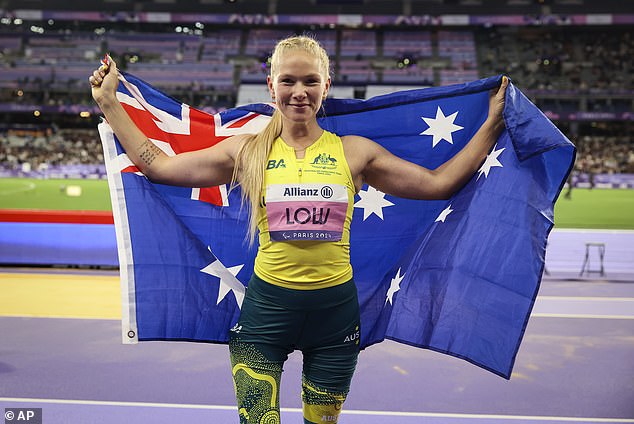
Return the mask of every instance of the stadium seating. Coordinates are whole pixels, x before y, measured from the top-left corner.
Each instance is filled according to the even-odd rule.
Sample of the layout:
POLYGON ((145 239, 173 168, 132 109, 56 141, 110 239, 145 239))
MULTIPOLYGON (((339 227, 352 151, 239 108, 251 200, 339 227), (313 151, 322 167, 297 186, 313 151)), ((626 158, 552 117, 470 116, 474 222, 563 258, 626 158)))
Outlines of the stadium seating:
MULTIPOLYGON (((0 131, 0 168, 8 174, 23 172, 24 159, 15 154, 14 148, 7 149, 6 132, 13 122, 50 126, 51 119, 34 118, 32 112, 39 109, 58 114, 54 122, 65 127, 76 125, 94 128, 97 117, 77 118, 78 111, 95 110, 85 79, 105 52, 110 52, 123 69, 130 71, 169 93, 211 112, 235 105, 241 83, 264 83, 268 70, 266 61, 276 40, 295 33, 308 33, 320 40, 330 56, 334 85, 350 95, 359 96, 368 85, 398 87, 458 84, 501 73, 508 73, 513 80, 579 147, 577 171, 581 183, 588 182, 587 174, 608 175, 634 172, 632 111, 634 107, 634 36, 628 26, 527 26, 443 27, 431 25, 414 27, 391 26, 370 28, 256 25, 207 25, 203 31, 175 32, 173 26, 160 28, 121 23, 104 26, 101 31, 81 27, 37 33, 18 26, 4 27, 0 33, 0 108, 7 117, 0 131)), ((54 149, 48 152, 49 168, 40 166, 40 158, 30 163, 30 172, 89 175, 101 175, 90 166, 101 159, 92 155, 86 164, 58 163, 53 159, 59 152, 54 149)))

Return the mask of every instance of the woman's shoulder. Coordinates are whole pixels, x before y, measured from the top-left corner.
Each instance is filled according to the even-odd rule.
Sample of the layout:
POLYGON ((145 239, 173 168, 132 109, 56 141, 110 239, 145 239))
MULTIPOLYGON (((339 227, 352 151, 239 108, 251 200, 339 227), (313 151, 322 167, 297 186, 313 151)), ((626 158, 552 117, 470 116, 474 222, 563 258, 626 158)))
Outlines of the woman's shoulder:
POLYGON ((346 151, 353 151, 355 152, 372 150, 377 144, 372 140, 366 137, 361 136, 357 135, 347 135, 341 137, 342 143, 346 151))
POLYGON ((359 144, 368 143, 372 143, 374 142, 370 139, 362 136, 356 135, 347 135, 343 136, 339 136, 344 144, 347 143, 361 143, 359 144))
POLYGON ((343 148, 349 163, 355 160, 361 168, 376 155, 378 144, 368 138, 357 135, 347 135, 341 137, 343 148))

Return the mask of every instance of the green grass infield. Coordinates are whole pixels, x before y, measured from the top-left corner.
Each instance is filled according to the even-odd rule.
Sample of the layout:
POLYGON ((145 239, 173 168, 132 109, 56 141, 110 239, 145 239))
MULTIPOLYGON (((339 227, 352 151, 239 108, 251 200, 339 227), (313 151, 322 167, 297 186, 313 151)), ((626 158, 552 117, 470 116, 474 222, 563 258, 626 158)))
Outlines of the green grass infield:
POLYGON ((41 179, 19 178, 0 178, 0 209, 34 209, 57 210, 89 210, 106 211, 111 210, 111 206, 107 180, 73 179, 41 179))

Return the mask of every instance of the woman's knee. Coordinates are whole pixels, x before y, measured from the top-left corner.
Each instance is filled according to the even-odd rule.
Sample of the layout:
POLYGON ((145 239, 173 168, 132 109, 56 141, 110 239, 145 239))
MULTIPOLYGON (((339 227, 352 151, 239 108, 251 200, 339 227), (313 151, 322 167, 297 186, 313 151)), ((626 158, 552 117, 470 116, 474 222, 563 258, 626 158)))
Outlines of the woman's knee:
POLYGON ((282 370, 282 364, 268 359, 254 343, 243 343, 233 338, 229 343, 234 384, 241 424, 276 424, 280 422, 279 403, 279 388, 282 370))
POLYGON ((347 386, 344 391, 339 391, 333 390, 319 386, 304 377, 302 383, 302 395, 304 423, 309 424, 336 423, 344 402, 347 396, 348 390, 347 386))

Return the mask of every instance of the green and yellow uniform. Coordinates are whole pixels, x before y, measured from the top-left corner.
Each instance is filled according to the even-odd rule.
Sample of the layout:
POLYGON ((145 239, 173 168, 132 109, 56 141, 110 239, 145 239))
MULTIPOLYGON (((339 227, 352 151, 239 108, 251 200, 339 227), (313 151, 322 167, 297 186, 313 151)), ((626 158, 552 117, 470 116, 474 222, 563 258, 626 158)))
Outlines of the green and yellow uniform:
POLYGON ((248 286, 239 321, 231 333, 230 349, 241 423, 279 423, 279 386, 283 363, 294 349, 302 350, 304 358, 302 393, 305 423, 336 423, 343 402, 347 394, 359 351, 359 306, 350 263, 350 230, 355 190, 340 138, 325 130, 321 137, 307 148, 303 159, 298 159, 293 148, 279 138, 274 142, 267 162, 258 217, 259 248, 254 267, 254 274, 248 286))

